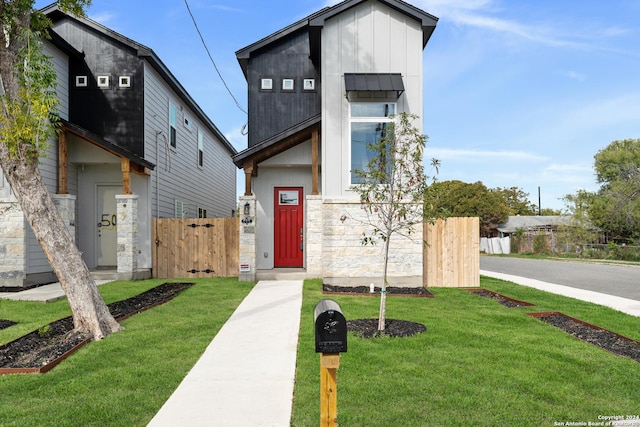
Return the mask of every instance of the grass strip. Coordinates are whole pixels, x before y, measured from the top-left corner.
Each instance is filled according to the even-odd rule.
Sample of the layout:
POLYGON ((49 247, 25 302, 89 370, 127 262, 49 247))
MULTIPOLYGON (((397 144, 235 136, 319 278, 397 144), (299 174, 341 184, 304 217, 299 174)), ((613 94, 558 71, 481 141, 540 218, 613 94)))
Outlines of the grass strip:
MULTIPOLYGON (((177 387, 219 330, 251 289, 254 283, 238 282, 237 278, 188 280, 196 284, 169 302, 136 315, 122 322, 126 330, 111 335, 101 341, 88 344, 51 371, 42 375, 18 375, 0 376, 0 426, 145 426, 177 387)), ((45 324, 70 314, 68 303, 64 300, 48 304, 33 302, 0 301, 0 314, 20 323, 0 332, 0 342, 8 342, 45 324)), ((109 303, 134 296, 167 281, 159 279, 141 281, 109 283, 98 287, 105 300, 109 303)))
MULTIPOLYGON (((635 339, 640 339, 640 319, 600 306, 524 287, 500 280, 482 277, 481 287, 537 305, 525 308, 508 308, 490 299, 486 299, 458 289, 433 288, 435 299, 395 297, 387 300, 387 317, 423 323, 428 328, 425 333, 407 338, 361 339, 350 333, 347 353, 342 354, 338 376, 338 421, 341 426, 452 426, 457 425, 492 426, 501 425, 540 426, 563 422, 598 422, 601 415, 638 413, 637 392, 640 388, 640 364, 632 360, 615 356, 526 315, 530 311, 556 310, 635 339)), ((327 296, 322 294, 320 281, 305 281, 292 426, 313 426, 319 423, 319 355, 314 352, 313 309, 316 303, 327 296)), ((335 296, 347 320, 376 317, 379 299, 351 296, 335 296)))

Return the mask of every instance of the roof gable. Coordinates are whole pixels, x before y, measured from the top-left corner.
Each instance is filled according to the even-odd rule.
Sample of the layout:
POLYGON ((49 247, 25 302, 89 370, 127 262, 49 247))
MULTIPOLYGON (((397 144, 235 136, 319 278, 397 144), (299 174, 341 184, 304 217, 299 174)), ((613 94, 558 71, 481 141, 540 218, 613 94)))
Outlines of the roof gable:
POLYGON ((319 60, 320 50, 320 33, 327 20, 367 1, 377 1, 408 16, 421 24, 423 35, 423 48, 425 47, 435 28, 438 18, 424 11, 401 0, 346 0, 334 6, 324 8, 313 14, 282 29, 236 52, 236 56, 246 78, 248 61, 253 54, 270 45, 301 31, 308 31, 310 35, 311 59, 315 64, 319 60))
MULTIPOLYGON (((50 18, 54 23, 60 20, 67 19, 80 23, 83 27, 107 37, 119 45, 124 49, 132 52, 140 58, 144 60, 159 73, 162 78, 180 98, 202 121, 233 156, 238 152, 191 96, 168 68, 152 49, 88 18, 73 16, 62 11, 56 3, 41 9, 41 12, 50 18)), ((49 33, 56 33, 53 29, 49 33)))
MULTIPOLYGON (((423 32, 423 48, 425 47, 437 24, 438 18, 412 5, 401 0, 375 0, 406 15, 407 16, 420 22, 423 32)), ((354 7, 369 0, 346 0, 330 8, 326 8, 315 16, 309 19, 309 23, 310 27, 320 27, 324 26, 325 21, 354 7)))

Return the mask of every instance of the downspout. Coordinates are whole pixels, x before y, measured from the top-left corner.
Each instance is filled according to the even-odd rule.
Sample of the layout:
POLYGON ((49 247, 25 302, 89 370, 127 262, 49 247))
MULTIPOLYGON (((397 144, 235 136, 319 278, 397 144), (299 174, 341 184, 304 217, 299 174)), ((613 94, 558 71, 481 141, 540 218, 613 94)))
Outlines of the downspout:
MULTIPOLYGON (((156 219, 159 219, 160 211, 159 195, 160 179, 161 175, 160 174, 160 168, 156 167, 155 169, 157 173, 156 180, 156 219)), ((164 133, 161 131, 156 131, 156 139, 155 152, 156 164, 160 165, 159 164, 159 160, 158 153, 159 153, 158 146, 158 136, 164 133)))

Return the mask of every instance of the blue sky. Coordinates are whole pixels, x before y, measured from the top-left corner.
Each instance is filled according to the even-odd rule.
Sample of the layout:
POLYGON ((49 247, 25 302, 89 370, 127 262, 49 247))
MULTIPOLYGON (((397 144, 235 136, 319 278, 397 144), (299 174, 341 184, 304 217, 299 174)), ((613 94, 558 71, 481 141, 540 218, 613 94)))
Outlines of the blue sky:
MULTIPOLYGON (((560 198, 579 189, 596 190, 592 156, 615 139, 640 138, 640 1, 630 0, 409 0, 413 4, 441 19, 424 53, 424 131, 429 137, 426 156, 438 158, 442 162, 438 180, 482 181, 488 187, 519 187, 529 194, 531 201, 537 204, 540 186, 542 207, 561 209, 564 205, 560 198)), ((238 150, 246 149, 246 138, 240 133, 247 117, 235 104, 211 63, 190 18, 184 0, 94 0, 88 11, 89 17, 153 49, 238 150)), ((212 55, 227 85, 244 110, 247 105, 247 86, 235 56, 236 51, 322 8, 339 2, 323 0, 270 1, 187 0, 212 55)), ((51 2, 37 0, 36 7, 46 6, 51 2)))

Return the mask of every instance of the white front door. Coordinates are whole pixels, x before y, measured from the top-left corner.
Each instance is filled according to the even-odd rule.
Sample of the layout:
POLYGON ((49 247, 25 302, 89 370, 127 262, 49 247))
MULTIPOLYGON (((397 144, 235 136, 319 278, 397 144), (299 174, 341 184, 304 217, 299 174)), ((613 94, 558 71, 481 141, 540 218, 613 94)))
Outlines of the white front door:
POLYGON ((97 267, 117 267, 117 212, 116 195, 121 192, 121 186, 105 185, 98 185, 97 190, 97 216, 96 220, 97 244, 97 267))

